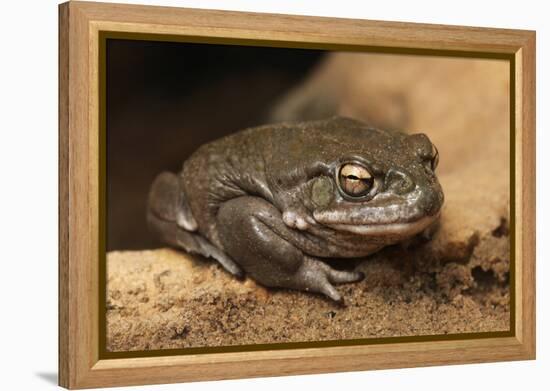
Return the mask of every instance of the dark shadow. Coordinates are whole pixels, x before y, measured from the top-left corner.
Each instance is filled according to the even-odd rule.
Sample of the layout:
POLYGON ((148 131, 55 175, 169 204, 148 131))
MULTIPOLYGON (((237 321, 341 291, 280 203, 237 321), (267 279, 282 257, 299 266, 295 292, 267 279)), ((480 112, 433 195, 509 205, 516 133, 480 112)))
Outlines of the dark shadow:
POLYGON ((40 372, 35 374, 36 376, 40 378, 46 382, 51 384, 54 385, 58 385, 58 376, 57 372, 40 372))

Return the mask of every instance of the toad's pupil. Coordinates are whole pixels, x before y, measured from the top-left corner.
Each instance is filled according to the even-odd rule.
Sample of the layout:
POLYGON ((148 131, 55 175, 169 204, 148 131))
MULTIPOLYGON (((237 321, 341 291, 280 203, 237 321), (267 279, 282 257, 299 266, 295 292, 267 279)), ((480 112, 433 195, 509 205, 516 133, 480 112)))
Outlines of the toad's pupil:
POLYGON ((354 196, 361 196, 367 193, 371 186, 369 180, 363 180, 356 178, 344 177, 342 182, 342 187, 345 192, 349 195, 354 196))
POLYGON ((341 188, 348 196, 355 197, 361 197, 367 194, 370 190, 373 184, 373 178, 367 169, 361 166, 353 164, 346 164, 340 171, 340 184, 341 188))

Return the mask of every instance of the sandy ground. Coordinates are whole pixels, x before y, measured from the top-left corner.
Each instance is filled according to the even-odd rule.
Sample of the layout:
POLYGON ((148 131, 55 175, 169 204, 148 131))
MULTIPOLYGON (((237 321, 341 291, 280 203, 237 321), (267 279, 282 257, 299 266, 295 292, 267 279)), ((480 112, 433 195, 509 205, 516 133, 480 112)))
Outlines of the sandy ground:
POLYGON ((108 253, 107 349, 114 351, 325 340, 509 330, 509 296, 510 243, 509 238, 509 140, 508 71, 506 62, 490 60, 470 60, 405 56, 340 54, 329 58, 311 78, 284 99, 274 113, 274 119, 312 118, 337 113, 360 118, 380 126, 404 128, 427 133, 440 151, 439 177, 446 196, 440 227, 431 240, 421 239, 389 248, 364 260, 335 262, 334 266, 365 271, 366 279, 360 283, 340 286, 347 306, 340 307, 318 295, 281 290, 267 290, 249 280, 235 281, 213 262, 168 249, 108 253))

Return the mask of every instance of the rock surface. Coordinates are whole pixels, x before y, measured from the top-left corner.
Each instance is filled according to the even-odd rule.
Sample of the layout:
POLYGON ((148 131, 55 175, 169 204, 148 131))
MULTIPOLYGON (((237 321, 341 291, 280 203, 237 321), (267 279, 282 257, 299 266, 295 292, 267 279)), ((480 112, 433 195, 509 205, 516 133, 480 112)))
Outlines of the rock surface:
POLYGON ((388 248, 364 260, 334 261, 334 267, 361 269, 367 276, 363 282, 338 287, 346 298, 346 307, 340 307, 318 295, 282 290, 268 290, 250 281, 235 281, 213 262, 169 249, 131 252, 112 252, 107 254, 107 341, 109 350, 116 351, 308 341, 495 331, 508 330, 510 317, 509 297, 510 241, 509 233, 510 185, 509 177, 510 155, 508 82, 509 78, 507 63, 502 61, 364 54, 336 54, 328 58, 315 74, 283 100, 273 113, 273 120, 305 119, 336 114, 352 116, 382 126, 426 132, 438 147, 441 159, 438 174, 446 196, 440 227, 431 240, 420 238, 412 242, 388 248))

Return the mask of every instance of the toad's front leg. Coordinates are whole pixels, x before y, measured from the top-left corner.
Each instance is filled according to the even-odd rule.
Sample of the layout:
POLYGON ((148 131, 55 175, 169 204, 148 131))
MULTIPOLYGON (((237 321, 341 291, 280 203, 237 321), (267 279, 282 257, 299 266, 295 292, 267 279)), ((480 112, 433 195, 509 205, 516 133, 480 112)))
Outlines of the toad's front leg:
POLYGON ((359 272, 338 271, 316 258, 306 255, 294 244, 296 235, 301 235, 298 231, 288 228, 283 221, 281 214, 273 205, 261 198, 250 196, 243 196, 224 203, 219 210, 217 217, 217 224, 220 240, 226 252, 255 280, 266 286, 273 287, 281 287, 321 293, 336 301, 341 302, 342 297, 332 284, 352 282, 359 280, 364 276, 359 272))

